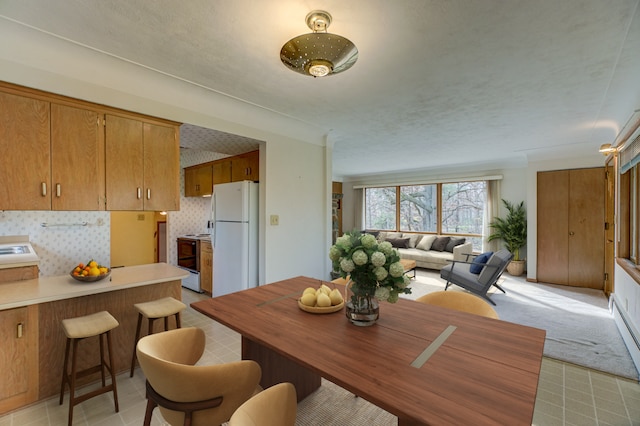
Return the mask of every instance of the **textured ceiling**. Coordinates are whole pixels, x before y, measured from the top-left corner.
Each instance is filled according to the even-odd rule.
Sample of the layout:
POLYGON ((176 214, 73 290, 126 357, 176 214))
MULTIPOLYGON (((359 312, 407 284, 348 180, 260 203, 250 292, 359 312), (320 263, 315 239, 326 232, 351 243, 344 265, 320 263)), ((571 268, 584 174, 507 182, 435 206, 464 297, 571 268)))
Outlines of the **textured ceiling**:
MULTIPOLYGON (((613 141, 635 109, 640 108, 640 0, 484 0, 480 1, 462 0, 321 0, 311 3, 301 0, 168 1, 122 0, 1 0, 0 16, 236 98, 322 130, 334 145, 334 175, 344 176, 438 167, 453 167, 461 164, 524 165, 527 161, 594 155, 601 144, 613 141), (343 74, 315 79, 291 72, 279 60, 280 47, 290 38, 309 31, 303 19, 311 9, 325 9, 334 16, 329 31, 349 38, 360 50, 358 62, 343 74)), ((206 137, 185 128, 180 146, 202 148, 235 150, 234 136, 213 131, 206 137)), ((238 137, 239 146, 258 142, 238 137)))

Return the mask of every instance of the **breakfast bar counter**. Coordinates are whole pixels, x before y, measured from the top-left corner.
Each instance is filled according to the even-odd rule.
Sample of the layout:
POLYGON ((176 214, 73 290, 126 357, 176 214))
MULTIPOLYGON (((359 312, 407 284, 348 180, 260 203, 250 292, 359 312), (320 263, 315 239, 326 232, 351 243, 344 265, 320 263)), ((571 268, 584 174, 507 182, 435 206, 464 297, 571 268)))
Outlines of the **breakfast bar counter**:
MULTIPOLYGON (((170 296, 181 301, 181 280, 188 275, 183 269, 162 263, 112 269, 110 276, 95 282, 79 282, 69 275, 31 279, 0 284, 0 364, 12 368, 4 368, 0 374, 0 414, 16 409, 59 393, 66 338, 61 326, 62 319, 79 317, 107 310, 120 324, 112 332, 114 354, 114 369, 118 372, 129 370, 134 346, 137 312, 133 305, 170 296)), ((86 338, 89 342, 80 341, 81 354, 78 358, 78 369, 93 365, 99 357, 97 345, 86 338)), ((100 374, 85 377, 79 386, 99 379, 100 374)), ((160 331, 162 321, 157 321, 157 327, 154 332, 160 331)))
POLYGON ((189 275, 185 270, 163 263, 150 264, 112 269, 110 276, 102 280, 94 282, 81 282, 76 280, 69 275, 46 277, 0 284, 0 311, 13 308, 108 292, 176 280, 181 280, 189 275))

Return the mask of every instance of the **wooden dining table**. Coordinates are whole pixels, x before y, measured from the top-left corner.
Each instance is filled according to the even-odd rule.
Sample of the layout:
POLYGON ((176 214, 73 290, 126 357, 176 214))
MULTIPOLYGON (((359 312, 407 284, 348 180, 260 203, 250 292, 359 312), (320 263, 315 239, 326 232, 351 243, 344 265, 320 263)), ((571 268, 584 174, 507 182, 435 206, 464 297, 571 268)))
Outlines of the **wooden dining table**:
POLYGON ((292 382, 296 388, 298 400, 302 400, 321 386, 321 378, 328 380, 398 417, 398 425, 531 425, 543 352, 545 331, 538 329, 402 299, 395 303, 381 303, 379 321, 371 327, 361 327, 350 324, 343 310, 328 314, 315 314, 300 310, 297 301, 305 288, 325 284, 333 288, 333 283, 306 277, 296 277, 274 283, 192 303, 194 309, 240 333, 242 337, 242 359, 254 359, 261 365, 263 389, 281 382, 292 382))

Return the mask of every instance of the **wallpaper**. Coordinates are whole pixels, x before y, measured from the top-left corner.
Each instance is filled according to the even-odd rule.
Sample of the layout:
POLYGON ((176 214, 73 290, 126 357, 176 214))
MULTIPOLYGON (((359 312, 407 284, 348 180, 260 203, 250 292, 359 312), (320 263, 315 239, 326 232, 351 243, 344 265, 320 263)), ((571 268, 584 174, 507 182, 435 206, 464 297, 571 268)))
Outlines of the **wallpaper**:
MULTIPOLYGON (((66 275, 78 263, 94 259, 100 263, 110 266, 110 212, 74 211, 0 211, 0 236, 28 236, 30 241, 40 260, 39 264, 40 276, 66 275), (43 222, 50 226, 43 227, 43 222), (86 226, 79 225, 86 222, 86 226)), ((189 150, 181 150, 180 201, 181 211, 168 212, 167 218, 168 238, 168 263, 176 264, 177 254, 175 243, 177 237, 187 234, 206 232, 206 223, 209 217, 210 198, 184 197, 184 167, 224 158, 228 155, 205 151, 189 150)))
POLYGON ((110 212, 84 212, 32 211, 1 211, 0 216, 0 235, 7 236, 28 236, 30 241, 40 260, 39 264, 40 276, 51 276, 68 274, 78 262, 86 262, 93 259, 104 265, 110 265, 110 212), (86 226, 78 225, 86 221, 86 226))

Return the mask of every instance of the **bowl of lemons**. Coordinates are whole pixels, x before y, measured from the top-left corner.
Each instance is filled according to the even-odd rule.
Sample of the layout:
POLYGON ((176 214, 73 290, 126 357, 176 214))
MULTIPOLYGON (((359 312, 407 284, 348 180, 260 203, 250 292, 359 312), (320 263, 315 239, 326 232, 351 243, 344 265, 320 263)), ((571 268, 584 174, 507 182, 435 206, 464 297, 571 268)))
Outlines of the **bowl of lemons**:
POLYGON ((344 307, 344 300, 341 293, 338 289, 332 289, 325 284, 323 284, 316 289, 312 287, 309 287, 305 289, 302 295, 298 300, 298 307, 303 311, 316 314, 324 314, 336 312, 340 310, 344 307))
POLYGON ((70 273, 71 277, 79 281, 84 282, 94 282, 99 281, 109 276, 111 271, 108 267, 101 265, 93 259, 86 263, 87 264, 79 263, 70 273))

